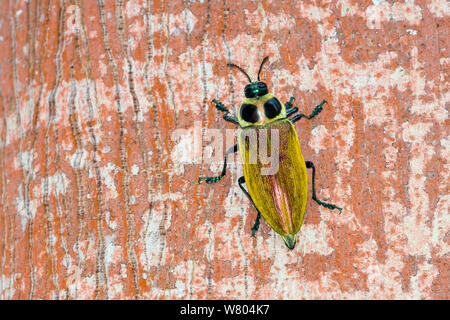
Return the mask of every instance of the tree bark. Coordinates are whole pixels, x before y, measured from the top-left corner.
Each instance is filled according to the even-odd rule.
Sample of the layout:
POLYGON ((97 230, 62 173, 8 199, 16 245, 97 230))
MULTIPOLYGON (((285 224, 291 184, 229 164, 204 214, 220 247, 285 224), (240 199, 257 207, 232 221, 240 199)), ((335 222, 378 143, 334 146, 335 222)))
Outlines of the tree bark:
POLYGON ((5 0, 0 5, 0 297, 4 299, 347 299, 449 299, 448 278, 449 185, 448 92, 449 6, 445 0, 421 1, 167 1, 5 0), (293 95, 300 113, 309 114, 324 98, 329 102, 314 119, 295 122, 304 158, 315 163, 317 197, 345 208, 340 215, 309 200, 304 223, 293 252, 286 248, 281 238, 263 221, 254 239, 250 233, 257 213, 236 184, 242 170, 238 156, 230 160, 227 176, 215 184, 195 184, 199 176, 219 175, 226 147, 233 144, 236 127, 222 119, 210 100, 219 99, 235 116, 244 97, 243 89, 247 80, 241 73, 226 66, 230 62, 241 65, 254 80, 263 57, 270 56, 260 76, 275 95, 285 102, 293 95))

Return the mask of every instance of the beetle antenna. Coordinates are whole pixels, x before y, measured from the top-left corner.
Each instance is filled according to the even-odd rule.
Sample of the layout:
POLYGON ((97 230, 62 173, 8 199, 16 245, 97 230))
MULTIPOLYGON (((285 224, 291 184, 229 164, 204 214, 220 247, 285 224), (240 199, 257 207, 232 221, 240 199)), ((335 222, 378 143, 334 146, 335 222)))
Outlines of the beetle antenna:
POLYGON ((237 65, 232 63, 228 63, 227 66, 232 67, 234 67, 240 70, 241 72, 245 74, 248 79, 250 83, 252 82, 250 77, 249 76, 242 68, 237 65))
POLYGON ((260 81, 260 73, 264 64, 269 58, 267 55, 263 60, 260 66, 258 73, 258 81, 260 81))

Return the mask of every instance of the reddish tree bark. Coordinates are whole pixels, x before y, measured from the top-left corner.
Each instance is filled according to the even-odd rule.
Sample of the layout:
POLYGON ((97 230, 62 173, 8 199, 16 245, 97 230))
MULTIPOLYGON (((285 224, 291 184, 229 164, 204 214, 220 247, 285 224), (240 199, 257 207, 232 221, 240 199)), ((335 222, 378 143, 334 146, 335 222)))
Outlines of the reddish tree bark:
POLYGON ((165 1, 5 0, 0 5, 0 293, 1 299, 206 299, 241 298, 256 299, 363 298, 448 299, 449 217, 449 193, 448 82, 449 8, 446 0, 418 1, 165 1), (318 196, 345 208, 340 215, 309 201, 305 220, 295 250, 289 251, 279 236, 263 221, 255 239, 250 236, 256 212, 236 184, 242 170, 237 158, 231 162, 228 174, 217 184, 192 184, 201 176, 219 174, 223 162, 207 162, 214 154, 205 129, 218 129, 221 136, 231 135, 232 124, 224 122, 210 102, 215 97, 236 113, 243 97, 244 77, 225 66, 229 61, 241 65, 253 77, 265 55, 271 58, 261 74, 269 89, 285 102, 293 95, 301 113, 308 113, 325 98, 329 103, 312 121, 301 120, 295 124, 305 159, 315 162, 318 196), (199 160, 194 152, 197 133, 202 141, 199 160))

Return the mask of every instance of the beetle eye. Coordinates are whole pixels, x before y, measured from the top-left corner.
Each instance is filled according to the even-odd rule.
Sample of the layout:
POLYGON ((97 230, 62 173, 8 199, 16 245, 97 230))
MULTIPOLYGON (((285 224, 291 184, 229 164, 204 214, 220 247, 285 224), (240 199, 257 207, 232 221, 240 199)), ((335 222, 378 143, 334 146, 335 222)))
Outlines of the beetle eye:
POLYGON ((263 82, 258 82, 257 84, 258 88, 267 89, 267 85, 263 82))
POLYGON ((281 110, 281 105, 279 101, 275 98, 272 98, 265 102, 264 107, 264 112, 267 118, 271 119, 274 118, 280 114, 281 110))
POLYGON ((267 94, 268 93, 268 89, 266 84, 262 82, 260 82, 257 84, 258 90, 259 88, 258 96, 263 96, 267 94))
POLYGON ((256 106, 251 104, 243 104, 240 111, 241 117, 244 121, 251 123, 255 123, 259 120, 259 116, 258 111, 256 106))
POLYGON ((245 97, 248 98, 254 98, 256 95, 252 89, 252 86, 251 85, 247 85, 247 87, 246 85, 244 90, 245 94, 245 97))

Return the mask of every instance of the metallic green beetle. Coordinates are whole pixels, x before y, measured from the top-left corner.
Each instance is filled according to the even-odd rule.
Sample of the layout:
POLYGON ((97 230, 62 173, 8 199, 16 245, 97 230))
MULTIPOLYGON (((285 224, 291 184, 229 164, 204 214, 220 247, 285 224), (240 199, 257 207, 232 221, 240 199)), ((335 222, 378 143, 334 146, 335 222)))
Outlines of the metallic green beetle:
POLYGON ((303 117, 311 119, 322 111, 322 106, 326 103, 325 99, 315 108, 310 115, 299 114, 289 118, 299 109, 292 106, 293 96, 285 105, 273 94, 268 93, 267 85, 259 79, 261 69, 269 57, 265 57, 260 66, 258 73, 258 81, 254 82, 242 68, 234 64, 227 65, 236 68, 246 75, 250 83, 244 87, 245 98, 241 105, 237 118, 229 116, 229 110, 220 102, 214 99, 213 102, 218 110, 224 113, 223 119, 240 126, 242 130, 239 137, 239 143, 227 150, 225 157, 223 169, 219 176, 211 177, 200 177, 198 182, 216 183, 226 174, 227 156, 240 150, 243 166, 244 175, 238 179, 239 186, 257 210, 257 217, 252 229, 252 237, 259 228, 261 214, 267 222, 282 237, 288 249, 293 249, 296 243, 297 234, 303 222, 308 195, 308 187, 307 168, 312 168, 312 199, 325 208, 343 210, 338 206, 321 201, 316 197, 315 186, 315 168, 312 162, 304 161, 296 131, 293 124, 303 117), (271 150, 277 142, 278 164, 278 170, 272 174, 261 174, 265 165, 260 156, 251 145, 249 137, 250 130, 254 130, 258 147, 265 147, 265 150, 271 150), (271 130, 276 130, 278 139, 267 131, 274 132, 271 130), (243 183, 247 183, 248 191, 244 188, 243 183), (266 139, 260 138, 263 133, 266 139))

